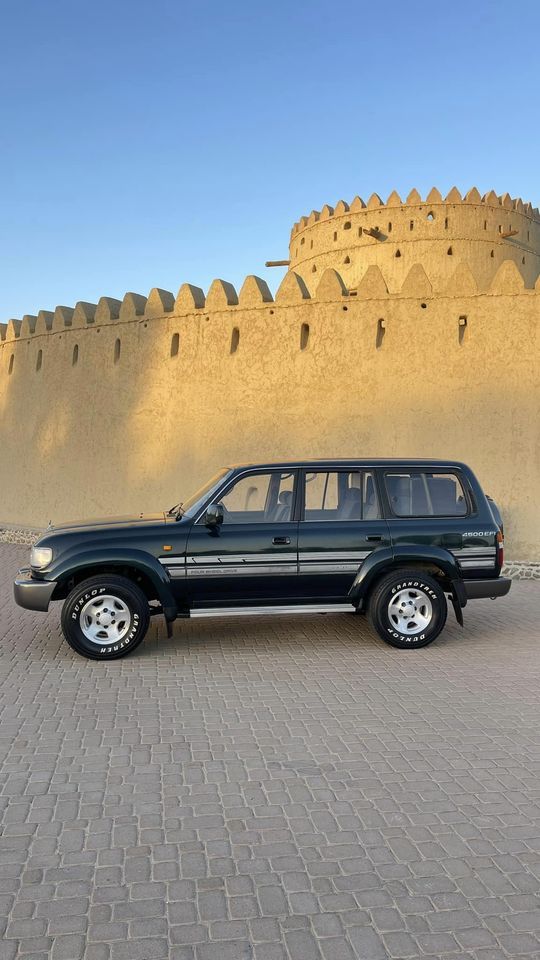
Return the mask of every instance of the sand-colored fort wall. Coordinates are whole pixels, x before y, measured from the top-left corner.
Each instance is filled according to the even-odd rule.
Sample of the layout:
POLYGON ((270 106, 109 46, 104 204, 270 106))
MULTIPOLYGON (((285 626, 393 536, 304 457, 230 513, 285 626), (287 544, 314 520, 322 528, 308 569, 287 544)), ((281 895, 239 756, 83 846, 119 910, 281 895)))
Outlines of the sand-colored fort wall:
POLYGON ((39 527, 63 519, 166 508, 186 495, 224 463, 247 460, 327 456, 393 456, 456 457, 469 463, 505 514, 508 557, 530 561, 540 560, 540 408, 539 355, 540 284, 530 288, 512 258, 504 259, 485 290, 467 263, 458 262, 444 289, 434 290, 423 264, 412 264, 399 290, 389 293, 387 279, 378 267, 370 265, 354 290, 334 268, 325 268, 312 282, 290 269, 273 299, 264 281, 248 276, 239 293, 222 280, 215 280, 207 294, 185 283, 177 296, 154 289, 147 298, 128 293, 122 302, 103 297, 97 305, 79 303, 73 311, 64 307, 0 327, 0 521, 39 527))

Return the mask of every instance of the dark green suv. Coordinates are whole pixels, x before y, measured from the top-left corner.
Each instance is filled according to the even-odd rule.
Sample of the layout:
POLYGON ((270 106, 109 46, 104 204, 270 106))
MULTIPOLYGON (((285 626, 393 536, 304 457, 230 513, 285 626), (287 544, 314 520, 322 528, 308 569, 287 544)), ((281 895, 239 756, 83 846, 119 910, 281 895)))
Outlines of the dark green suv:
POLYGON ((225 467, 190 499, 163 513, 71 523, 48 529, 32 549, 30 568, 20 571, 14 585, 16 603, 28 609, 46 611, 51 601, 63 599, 62 628, 67 641, 79 654, 99 660, 119 658, 133 651, 144 638, 151 614, 164 614, 170 634, 173 620, 184 617, 294 612, 367 611, 372 624, 384 641, 403 649, 415 649, 433 642, 446 622, 448 596, 459 622, 463 623, 462 610, 470 599, 504 596, 510 590, 510 581, 500 576, 503 557, 503 527, 497 507, 483 492, 472 471, 460 462, 425 460, 318 460, 225 467))

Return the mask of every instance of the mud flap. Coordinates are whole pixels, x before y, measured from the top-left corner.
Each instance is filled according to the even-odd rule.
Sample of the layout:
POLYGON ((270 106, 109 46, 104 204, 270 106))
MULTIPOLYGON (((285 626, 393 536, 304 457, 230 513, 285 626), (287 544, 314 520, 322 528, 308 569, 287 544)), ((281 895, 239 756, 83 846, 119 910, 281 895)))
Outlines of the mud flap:
POLYGON ((457 622, 462 628, 464 625, 463 614, 461 605, 454 591, 452 591, 451 595, 450 595, 457 622))

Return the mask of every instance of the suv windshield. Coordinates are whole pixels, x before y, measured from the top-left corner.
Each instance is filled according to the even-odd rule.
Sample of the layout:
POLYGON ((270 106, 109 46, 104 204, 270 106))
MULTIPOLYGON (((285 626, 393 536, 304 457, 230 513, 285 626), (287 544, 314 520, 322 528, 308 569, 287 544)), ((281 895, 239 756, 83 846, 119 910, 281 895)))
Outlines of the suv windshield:
POLYGON ((222 469, 203 486, 196 491, 191 497, 181 503, 179 510, 180 515, 191 518, 200 510, 208 498, 211 496, 212 492, 220 486, 225 478, 232 472, 229 468, 222 469))

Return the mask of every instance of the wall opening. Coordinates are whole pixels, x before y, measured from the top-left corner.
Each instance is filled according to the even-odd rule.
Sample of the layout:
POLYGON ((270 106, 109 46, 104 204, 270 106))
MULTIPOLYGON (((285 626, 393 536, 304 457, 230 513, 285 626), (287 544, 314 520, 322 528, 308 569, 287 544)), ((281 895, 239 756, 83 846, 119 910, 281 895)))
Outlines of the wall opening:
POLYGON ((310 249, 313 249, 313 240, 311 240, 310 243, 310 249))
POLYGON ((427 304, 424 302, 423 301, 420 305, 422 309, 426 309, 427 308, 427 304))
POLYGON ((434 221, 435 217, 433 212, 431 210, 427 215, 426 219, 430 222, 434 221))
POLYGON ((359 237, 362 236, 363 230, 362 226, 361 228, 360 226, 358 229, 358 235, 359 237))
POLYGON ((453 254, 453 251, 452 246, 450 246, 447 251, 447 255, 450 256, 454 255, 453 254))
POLYGON ((317 272, 317 268, 315 264, 312 267, 312 273, 313 273, 317 272))
POLYGON ((458 337, 459 342, 460 346, 463 343, 467 326, 467 317, 468 316, 464 315, 459 316, 458 337))
POLYGON ((350 264, 351 262, 350 257, 348 256, 346 256, 343 262, 345 263, 343 264, 350 264))
POLYGON ((398 249, 395 254, 396 259, 397 258, 401 257, 401 253, 399 249, 398 249))
POLYGON ((527 231, 527 241, 531 240, 530 239, 530 231, 527 231))
POLYGON ((302 351, 307 349, 309 342, 310 328, 308 323, 302 323, 301 327, 300 336, 300 350, 302 351))
POLYGON ((523 256, 522 259, 522 264, 525 265, 525 256, 523 256))
POLYGON ((237 352, 239 346, 240 336, 240 332, 238 327, 234 327, 231 334, 230 351, 231 355, 237 352))
POLYGON ((337 232, 338 231, 334 232, 333 237, 334 243, 335 241, 336 243, 338 235, 337 232))
POLYGON ((121 342, 119 338, 117 338, 115 342, 114 353, 114 363, 116 364, 118 363, 120 359, 121 349, 121 342))
POLYGON ((352 225, 350 221, 346 221, 343 225, 343 229, 346 230, 352 229, 351 228, 352 225))
POLYGON ((36 371, 37 371, 41 370, 42 366, 43 358, 43 351, 40 349, 38 352, 36 362, 36 371))
POLYGON ((388 233, 392 232, 392 224, 393 223, 389 222, 387 227, 388 233))
POLYGON ((305 241, 305 237, 302 237, 300 241, 300 245, 304 245, 305 241))
POLYGON ((11 375, 13 370, 14 364, 14 354, 12 354, 10 358, 8 369, 8 374, 11 375))
POLYGON ((379 349, 382 345, 384 339, 385 331, 385 319, 381 318, 377 320, 376 337, 376 348, 379 349))
POLYGON ((412 219, 409 224, 409 227, 410 231, 413 231, 414 227, 414 222, 412 219))
POLYGON ((72 366, 76 366, 78 362, 79 354, 79 349, 78 344, 75 344, 73 348, 72 357, 72 366))
POLYGON ((445 217, 444 226, 445 230, 448 229, 449 220, 448 217, 445 217))
POLYGON ((494 250, 492 249, 490 253, 491 258, 494 258, 494 250))
POLYGON ((484 230, 487 230, 487 220, 484 220, 484 230))
POLYGON ((179 352, 179 333, 177 332, 173 334, 171 339, 170 356, 172 358, 177 356, 179 352))

